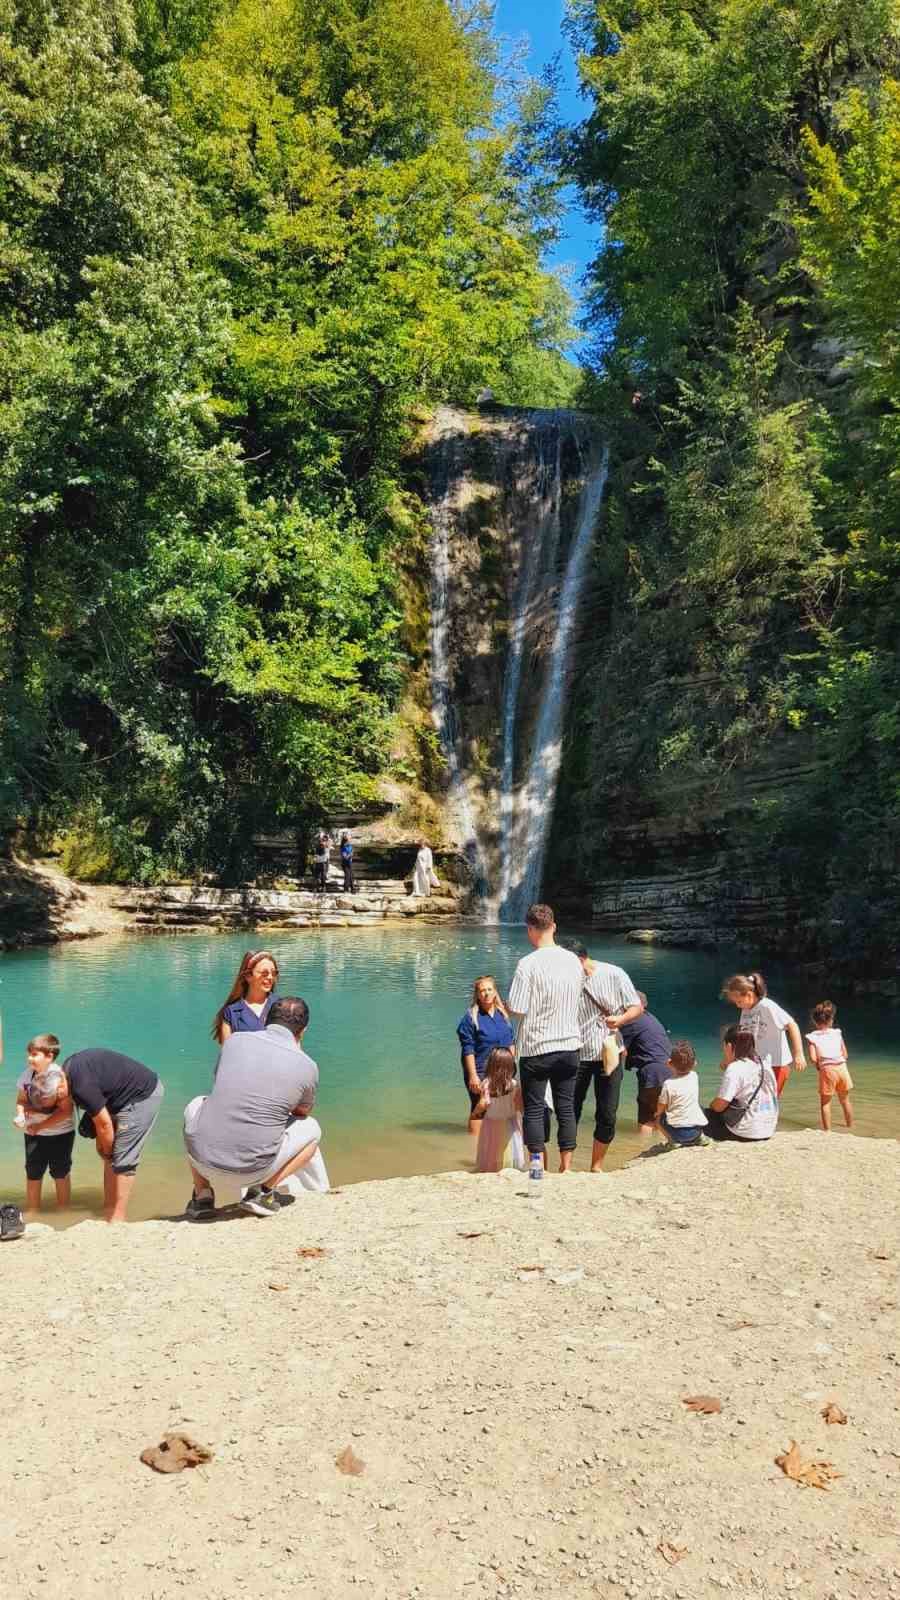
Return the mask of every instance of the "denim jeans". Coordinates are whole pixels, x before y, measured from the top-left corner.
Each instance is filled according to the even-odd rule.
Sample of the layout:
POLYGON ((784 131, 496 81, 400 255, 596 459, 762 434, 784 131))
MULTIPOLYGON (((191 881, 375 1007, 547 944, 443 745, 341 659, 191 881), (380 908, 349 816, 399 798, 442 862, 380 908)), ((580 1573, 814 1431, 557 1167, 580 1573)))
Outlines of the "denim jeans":
POLYGON ((706 1125, 684 1126, 672 1126, 664 1112, 659 1122, 673 1144, 686 1147, 698 1143, 700 1139, 706 1132, 706 1125))
POLYGON ((520 1058, 519 1073, 524 1105, 524 1131, 526 1148, 531 1152, 543 1152, 546 1143, 544 1115, 546 1086, 549 1081, 558 1128, 558 1143, 560 1151, 573 1151, 577 1144, 577 1127, 574 1106, 575 1087, 579 1064, 579 1051, 573 1050, 520 1058))
POLYGON ((595 1110, 594 1141, 608 1145, 615 1139, 617 1114, 622 1086, 624 1069, 621 1064, 607 1077, 600 1062, 580 1062, 577 1075, 574 1101, 575 1123, 579 1123, 588 1090, 592 1081, 594 1085, 595 1110))

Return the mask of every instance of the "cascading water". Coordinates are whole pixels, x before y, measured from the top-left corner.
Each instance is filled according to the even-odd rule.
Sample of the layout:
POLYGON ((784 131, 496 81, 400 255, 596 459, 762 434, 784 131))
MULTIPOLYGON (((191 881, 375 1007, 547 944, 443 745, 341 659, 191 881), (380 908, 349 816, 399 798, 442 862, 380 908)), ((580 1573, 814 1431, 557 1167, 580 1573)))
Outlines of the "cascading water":
POLYGON ((432 429, 431 654, 432 714, 441 742, 447 769, 446 819, 470 859, 485 921, 518 921, 539 891, 561 760, 565 691, 577 616, 605 482, 605 455, 590 419, 572 411, 495 412, 477 418, 443 408, 432 429), (503 569, 502 591, 491 585, 490 560, 503 569))
POLYGON ((606 483, 608 455, 605 449, 599 460, 588 466, 576 530, 559 599, 555 630, 527 774, 509 806, 514 818, 504 856, 505 869, 500 888, 499 921, 519 922, 540 891, 545 854, 561 760, 565 688, 578 606, 585 580, 589 556, 606 483))

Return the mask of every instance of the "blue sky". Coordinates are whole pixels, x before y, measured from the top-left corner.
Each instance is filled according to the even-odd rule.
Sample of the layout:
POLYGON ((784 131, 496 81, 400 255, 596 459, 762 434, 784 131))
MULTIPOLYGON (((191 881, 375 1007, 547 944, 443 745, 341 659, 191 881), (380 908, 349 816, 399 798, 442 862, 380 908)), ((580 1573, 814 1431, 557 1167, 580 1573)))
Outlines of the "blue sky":
MULTIPOLYGON (((536 76, 544 65, 561 52, 564 80, 560 103, 562 117, 567 122, 579 121, 587 114, 587 102, 578 94, 576 69, 571 51, 561 31, 566 0, 497 0, 496 32, 515 41, 526 38, 530 46, 528 67, 536 76)), ((565 225, 565 236, 550 258, 551 265, 572 265, 579 277, 596 250, 596 224, 588 223, 581 213, 573 193, 565 225)), ((571 288, 578 289, 576 280, 571 288)))

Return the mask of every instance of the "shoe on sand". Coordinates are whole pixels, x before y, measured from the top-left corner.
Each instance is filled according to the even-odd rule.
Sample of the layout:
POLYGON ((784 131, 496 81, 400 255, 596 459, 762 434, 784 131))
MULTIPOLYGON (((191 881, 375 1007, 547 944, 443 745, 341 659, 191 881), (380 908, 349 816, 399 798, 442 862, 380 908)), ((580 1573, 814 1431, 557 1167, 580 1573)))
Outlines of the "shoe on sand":
POLYGON ((199 1192, 194 1191, 185 1208, 184 1215, 192 1220, 210 1217, 214 1214, 215 1208, 214 1192, 210 1189, 199 1192))
POLYGON ((248 1188, 240 1202, 240 1208, 260 1216, 268 1216, 278 1214, 281 1208, 274 1192, 266 1189, 259 1185, 254 1185, 248 1188))
POLYGON ((11 1203, 0 1206, 0 1242, 5 1242, 20 1238, 25 1234, 25 1225, 20 1208, 11 1203))

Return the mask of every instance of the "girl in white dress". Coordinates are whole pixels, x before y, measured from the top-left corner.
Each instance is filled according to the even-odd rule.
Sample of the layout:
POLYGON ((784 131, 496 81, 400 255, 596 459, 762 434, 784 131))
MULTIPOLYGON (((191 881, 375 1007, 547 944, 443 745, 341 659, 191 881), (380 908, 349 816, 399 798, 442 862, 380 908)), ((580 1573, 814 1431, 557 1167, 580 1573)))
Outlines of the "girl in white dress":
POLYGON ((488 1058, 478 1111, 481 1118, 475 1168, 480 1172, 501 1172, 508 1155, 509 1164, 521 1170, 525 1167, 522 1121, 523 1102, 516 1071, 515 1056, 511 1050, 496 1046, 488 1058))

